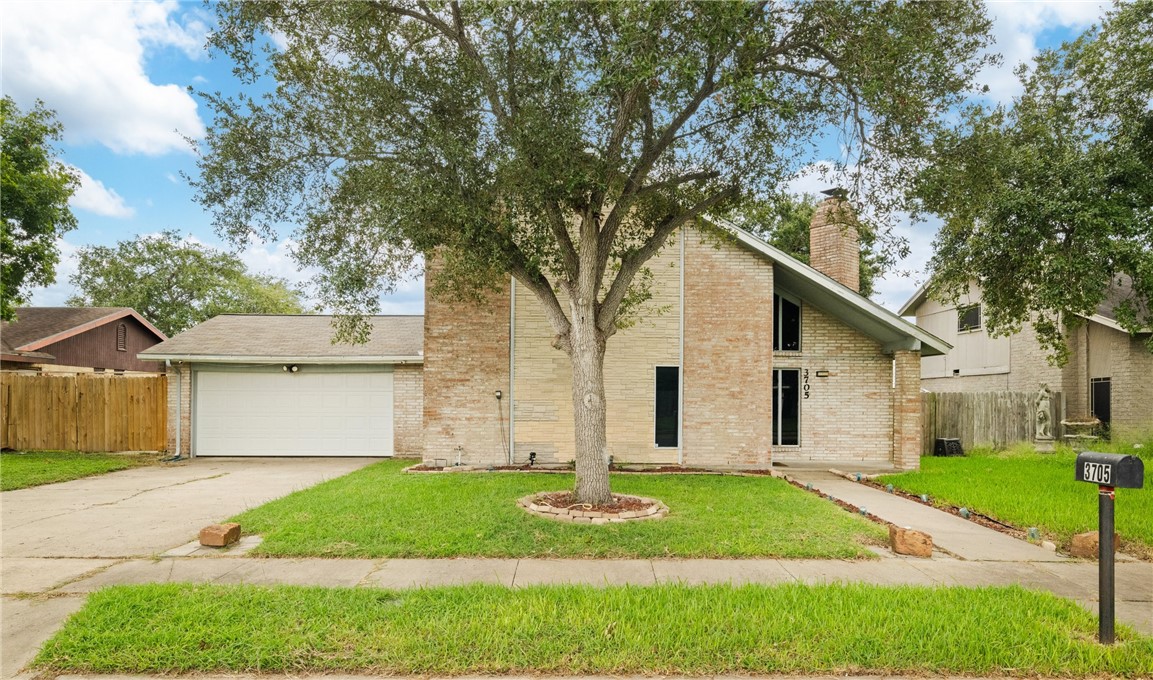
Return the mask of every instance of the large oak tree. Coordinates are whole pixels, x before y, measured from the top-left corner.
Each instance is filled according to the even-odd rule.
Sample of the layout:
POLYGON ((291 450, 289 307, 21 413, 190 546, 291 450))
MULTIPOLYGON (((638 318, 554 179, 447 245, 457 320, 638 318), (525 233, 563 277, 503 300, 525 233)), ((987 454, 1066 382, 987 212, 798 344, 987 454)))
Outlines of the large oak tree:
POLYGON ((303 262, 321 267, 327 302, 340 310, 363 314, 421 254, 439 259, 432 294, 468 298, 513 278, 538 299, 555 333, 554 346, 572 359, 577 495, 583 503, 609 500, 603 367, 606 344, 646 296, 644 267, 675 231, 707 214, 732 210, 753 193, 774 193, 784 180, 818 157, 816 141, 829 128, 839 129, 851 163, 883 196, 902 184, 908 163, 922 156, 940 121, 971 82, 987 39, 988 21, 976 2, 470 2, 396 1, 368 2, 227 2, 217 5, 220 25, 211 42, 237 64, 237 73, 256 90, 273 83, 266 95, 207 96, 216 114, 201 166, 200 196, 215 212, 217 229, 237 239, 297 224, 303 262))

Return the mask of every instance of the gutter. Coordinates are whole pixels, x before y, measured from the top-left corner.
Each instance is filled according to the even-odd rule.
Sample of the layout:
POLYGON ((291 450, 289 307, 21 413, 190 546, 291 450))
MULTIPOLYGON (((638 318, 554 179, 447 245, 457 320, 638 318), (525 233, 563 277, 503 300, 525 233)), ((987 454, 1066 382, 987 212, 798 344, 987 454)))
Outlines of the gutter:
POLYGON ((380 355, 370 356, 305 356, 265 355, 198 355, 182 354, 140 353, 138 359, 148 361, 178 361, 224 363, 266 363, 270 364, 285 363, 336 365, 367 364, 423 364, 425 358, 421 355, 411 356, 380 355))

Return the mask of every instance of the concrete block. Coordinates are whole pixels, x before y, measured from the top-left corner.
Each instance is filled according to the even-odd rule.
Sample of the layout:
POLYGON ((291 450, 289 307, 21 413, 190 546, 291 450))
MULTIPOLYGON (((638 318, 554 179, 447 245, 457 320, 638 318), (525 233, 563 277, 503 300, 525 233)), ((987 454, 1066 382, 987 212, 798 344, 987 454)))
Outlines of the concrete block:
POLYGON ((890 526, 889 531, 890 543, 894 553, 922 557, 932 557, 933 543, 930 534, 902 527, 890 526))
MULTIPOLYGON (((1095 559, 1099 556, 1099 532, 1095 531, 1090 531, 1074 535, 1071 540, 1070 547, 1070 554, 1075 557, 1095 559)), ((1115 531, 1114 536, 1114 552, 1118 550, 1120 545, 1119 540, 1119 536, 1115 531)))
POLYGON ((199 540, 202 545, 212 547, 224 547, 236 542, 240 539, 241 527, 238 523, 227 523, 223 524, 215 524, 202 528, 199 534, 199 540))

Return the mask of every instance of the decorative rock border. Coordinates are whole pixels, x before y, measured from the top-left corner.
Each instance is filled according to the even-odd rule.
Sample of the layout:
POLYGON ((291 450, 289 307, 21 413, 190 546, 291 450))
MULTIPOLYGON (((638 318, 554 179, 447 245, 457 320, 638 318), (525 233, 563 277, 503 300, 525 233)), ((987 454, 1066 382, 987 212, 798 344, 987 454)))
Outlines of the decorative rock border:
POLYGON ((531 514, 554 520, 598 525, 631 521, 661 519, 669 514, 669 508, 661 501, 649 498, 614 494, 615 497, 632 499, 651 504, 647 508, 637 511, 607 512, 576 509, 576 505, 565 508, 558 508, 545 504, 539 504, 535 502, 540 493, 518 499, 517 504, 531 514))

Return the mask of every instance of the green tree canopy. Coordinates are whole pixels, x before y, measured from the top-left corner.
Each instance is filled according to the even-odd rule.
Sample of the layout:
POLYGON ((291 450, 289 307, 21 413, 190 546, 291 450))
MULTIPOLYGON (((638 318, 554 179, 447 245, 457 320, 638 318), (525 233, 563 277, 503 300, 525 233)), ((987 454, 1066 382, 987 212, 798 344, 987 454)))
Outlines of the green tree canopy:
POLYGON ((24 114, 10 97, 4 96, 0 103, 0 211, 4 226, 0 234, 0 319, 12 319, 15 308, 25 304, 29 287, 51 285, 55 280, 55 268, 59 258, 58 237, 77 225, 67 202, 80 184, 75 172, 59 160, 53 142, 59 141, 62 129, 53 112, 45 108, 43 102, 37 101, 30 111, 24 114))
POLYGON ((707 213, 725 214, 755 193, 771 196, 786 179, 816 158, 817 139, 830 125, 841 129, 855 167, 870 177, 878 199, 903 182, 902 167, 923 155, 935 130, 980 67, 989 24, 977 2, 922 3, 802 2, 476 2, 388 0, 376 2, 221 2, 213 45, 232 58, 245 82, 274 81, 268 96, 207 97, 217 117, 208 133, 198 186, 204 204, 214 209, 218 231, 239 240, 254 231, 266 236, 284 224, 299 224, 302 260, 326 272, 321 291, 331 306, 346 312, 372 312, 378 296, 421 254, 438 256, 433 295, 468 298, 513 278, 537 297, 555 333, 554 346, 569 356, 573 369, 577 495, 584 503, 609 500, 603 372, 605 344, 647 296, 645 265, 677 230, 707 213))
POLYGON ((1133 333, 1153 325, 1148 312, 1153 295, 1153 82, 1153 0, 1116 5, 1102 25, 1059 49, 1042 52, 1031 66, 1018 69, 1025 92, 1009 106, 969 108, 964 131, 939 136, 936 158, 920 179, 918 193, 925 208, 942 216, 945 222, 935 244, 930 296, 955 301, 973 279, 981 283, 987 326, 995 333, 1011 333, 1030 321, 1057 361, 1066 360, 1065 329, 1097 311, 1102 300, 1118 300, 1117 320, 1133 333))
POLYGON ((301 294, 279 278, 250 274, 237 256, 183 240, 176 231, 166 231, 157 236, 146 236, 118 243, 115 247, 91 246, 79 249, 77 271, 69 280, 80 292, 67 301, 71 306, 120 306, 133 308, 170 337, 221 313, 242 313, 291 314, 303 312, 301 294))

